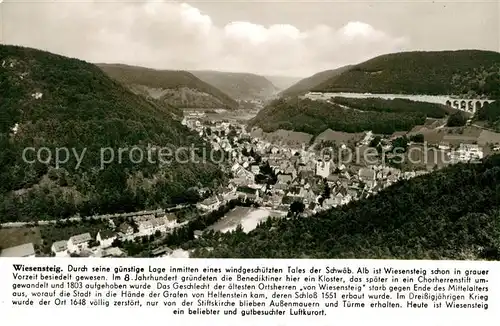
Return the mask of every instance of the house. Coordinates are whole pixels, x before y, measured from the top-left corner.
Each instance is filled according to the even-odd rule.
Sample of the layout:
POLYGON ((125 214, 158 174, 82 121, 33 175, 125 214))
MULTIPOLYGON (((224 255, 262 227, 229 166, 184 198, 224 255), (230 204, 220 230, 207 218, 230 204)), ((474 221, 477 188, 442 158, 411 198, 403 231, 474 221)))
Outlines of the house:
POLYGON ((247 199, 254 200, 254 201, 259 199, 259 191, 260 190, 249 187, 238 187, 237 189, 237 193, 238 197, 242 198, 245 200, 247 199))
POLYGON ((101 252, 101 256, 102 258, 111 257, 122 257, 126 256, 126 253, 122 250, 119 248, 115 247, 112 247, 104 249, 101 252))
POLYGON ((2 250, 0 254, 0 257, 21 257, 28 258, 35 257, 35 251, 33 243, 26 243, 24 244, 8 248, 2 250))
POLYGON ((331 166, 331 161, 327 161, 319 160, 318 161, 316 165, 316 176, 318 176, 322 178, 328 178, 329 174, 330 176, 331 166))
POLYGON ((228 187, 223 190, 222 195, 224 201, 227 202, 233 199, 236 199, 237 197, 236 192, 235 194, 235 189, 233 188, 228 187))
POLYGON ((170 255, 173 251, 171 248, 165 246, 154 249, 151 253, 152 258, 153 257, 157 257, 170 255))
POLYGON ((123 233, 125 235, 132 235, 134 232, 133 227, 127 223, 122 223, 118 228, 119 232, 123 233))
POLYGON ((477 145, 475 144, 464 144, 462 143, 457 150, 451 152, 450 155, 451 158, 454 163, 461 162, 468 162, 482 159, 483 157, 483 152, 481 148, 477 145))
POLYGON ((208 198, 201 202, 196 205, 198 209, 206 211, 212 211, 217 209, 221 204, 221 202, 217 196, 213 196, 213 197, 208 198))
POLYGON ((397 131, 399 132, 395 132, 390 136, 389 140, 390 138, 391 141, 404 136, 408 133, 405 131, 397 131))
POLYGON ((143 216, 138 216, 134 218, 134 219, 137 224, 139 231, 142 235, 151 235, 158 231, 163 232, 167 232, 167 224, 168 222, 165 217, 157 217, 154 215, 147 215, 143 216))
POLYGON ((358 172, 358 176, 360 180, 366 183, 375 181, 376 176, 376 172, 374 170, 367 168, 361 168, 358 172))
POLYGON ((293 181, 293 178, 291 174, 281 174, 277 175, 277 183, 285 184, 290 183, 293 181))
POLYGON ((74 253, 78 254, 83 251, 88 249, 89 242, 93 239, 92 238, 89 233, 86 233, 82 234, 73 236, 69 239, 67 244, 68 250, 70 253, 74 253))
POLYGON ((109 230, 105 230, 103 231, 99 231, 97 234, 96 239, 99 243, 101 248, 107 248, 112 246, 113 241, 117 238, 117 234, 113 231, 109 230))
POLYGON ((451 149, 451 147, 449 143, 445 142, 441 142, 441 144, 440 142, 438 148, 441 150, 447 151, 451 149))
POLYGON ((194 233, 194 238, 197 239, 202 236, 203 232, 204 231, 199 230, 195 230, 194 233))
POLYGON ((253 174, 256 175, 260 173, 260 169, 259 165, 252 165, 250 169, 253 174))
POLYGON ((362 145, 367 145, 372 141, 370 140, 374 139, 374 136, 372 132, 373 131, 367 131, 362 141, 361 142, 362 145))
POLYGON ((297 171, 293 166, 289 166, 285 168, 284 171, 285 174, 288 174, 292 176, 292 180, 295 180, 297 176, 297 171))
POLYGON ((68 255, 68 241, 66 240, 60 240, 62 241, 57 241, 52 244, 51 248, 51 252, 57 257, 67 257, 68 255))

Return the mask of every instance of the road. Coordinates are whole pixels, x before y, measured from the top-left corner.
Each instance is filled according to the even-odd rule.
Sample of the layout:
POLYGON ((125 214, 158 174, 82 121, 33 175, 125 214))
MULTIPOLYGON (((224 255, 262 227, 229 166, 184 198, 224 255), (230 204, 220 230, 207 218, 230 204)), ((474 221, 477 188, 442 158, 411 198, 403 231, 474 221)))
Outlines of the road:
POLYGON ((76 216, 70 218, 57 220, 30 221, 20 222, 14 222, 0 223, 1 227, 8 228, 14 228, 21 227, 30 226, 34 224, 40 225, 44 225, 55 224, 56 222, 79 221, 83 219, 95 219, 108 220, 117 217, 135 216, 140 215, 159 214, 163 214, 173 212, 191 206, 189 205, 177 205, 177 206, 165 209, 138 211, 139 212, 123 213, 112 214, 98 215, 88 216, 84 217, 76 216))

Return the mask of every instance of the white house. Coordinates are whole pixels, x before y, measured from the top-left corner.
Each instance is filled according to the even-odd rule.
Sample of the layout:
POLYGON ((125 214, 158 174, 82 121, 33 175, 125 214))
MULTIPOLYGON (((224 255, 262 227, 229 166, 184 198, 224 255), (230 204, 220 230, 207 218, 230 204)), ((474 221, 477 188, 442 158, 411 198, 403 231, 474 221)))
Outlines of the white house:
POLYGON ((260 173, 260 169, 259 165, 252 165, 251 168, 251 172, 256 175, 260 173))
POLYGON ((57 257, 67 257, 68 255, 68 241, 66 240, 60 240, 62 241, 57 241, 52 244, 51 248, 51 252, 57 257))
POLYGON ((211 211, 215 210, 220 206, 221 202, 217 196, 215 196, 206 199, 200 203, 197 204, 197 208, 206 211, 211 211))
POLYGON ((99 243, 101 248, 107 248, 112 246, 113 241, 117 238, 117 234, 114 232, 109 230, 105 230, 103 231, 99 231, 97 234, 96 239, 99 243))
POLYGON ((139 232, 143 235, 151 235, 155 233, 156 231, 165 232, 167 231, 167 221, 163 218, 156 218, 152 216, 151 217, 147 217, 142 219, 136 219, 136 222, 138 226, 139 232))
POLYGON ((451 148, 450 144, 445 142, 441 142, 440 144, 439 142, 438 148, 441 150, 447 151, 451 149, 451 148))
POLYGON ((324 178, 328 178, 328 177, 330 174, 331 162, 329 161, 325 161, 319 160, 316 165, 316 175, 321 177, 324 178))
POLYGON ((122 257, 126 256, 126 253, 122 250, 120 248, 114 247, 109 247, 111 248, 102 249, 101 253, 101 257, 103 258, 108 257, 122 257))
POLYGON ((125 235, 132 235, 134 232, 133 227, 131 226, 127 223, 122 223, 118 228, 120 232, 124 234, 125 235))
POLYGON ((479 160, 483 158, 483 153, 482 148, 475 144, 460 144, 460 146, 457 150, 450 153, 451 158, 456 162, 468 162, 470 161, 479 160))
POLYGON ((92 238, 89 233, 86 233, 82 234, 73 236, 68 240, 67 245, 68 250, 70 253, 74 253, 78 254, 83 251, 88 249, 89 242, 93 239, 92 238))
POLYGON ((197 239, 202 236, 203 232, 202 230, 195 230, 194 233, 194 238, 197 239))

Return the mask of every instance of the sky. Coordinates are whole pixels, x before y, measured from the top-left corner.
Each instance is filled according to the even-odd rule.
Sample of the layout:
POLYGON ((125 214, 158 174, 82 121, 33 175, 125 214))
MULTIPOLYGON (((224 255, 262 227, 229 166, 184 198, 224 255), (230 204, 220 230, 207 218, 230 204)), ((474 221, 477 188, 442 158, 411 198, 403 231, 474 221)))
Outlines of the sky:
POLYGON ((414 50, 436 50, 479 49, 500 51, 500 6, 498 1, 376 1, 372 0, 356 1, 227 1, 197 1, 179 2, 158 0, 146 1, 109 0, 105 1, 49 0, 4 0, 0 5, 0 34, 2 43, 28 46, 93 62, 123 63, 160 69, 201 70, 205 69, 275 75, 305 77, 321 71, 358 63, 381 54, 414 50))

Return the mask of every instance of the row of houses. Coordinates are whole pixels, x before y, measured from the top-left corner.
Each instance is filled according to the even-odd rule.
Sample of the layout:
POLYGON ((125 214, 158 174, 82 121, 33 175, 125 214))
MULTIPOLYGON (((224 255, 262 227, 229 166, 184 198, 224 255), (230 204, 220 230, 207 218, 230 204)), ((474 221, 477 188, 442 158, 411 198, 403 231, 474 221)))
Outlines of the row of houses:
POLYGON ((112 248, 113 242, 119 237, 118 233, 111 230, 103 230, 98 232, 94 240, 89 232, 73 236, 66 240, 62 240, 54 242, 51 247, 51 252, 57 257, 67 257, 72 255, 87 256, 105 256, 103 257, 112 256, 124 256, 125 254, 118 248, 112 248))

